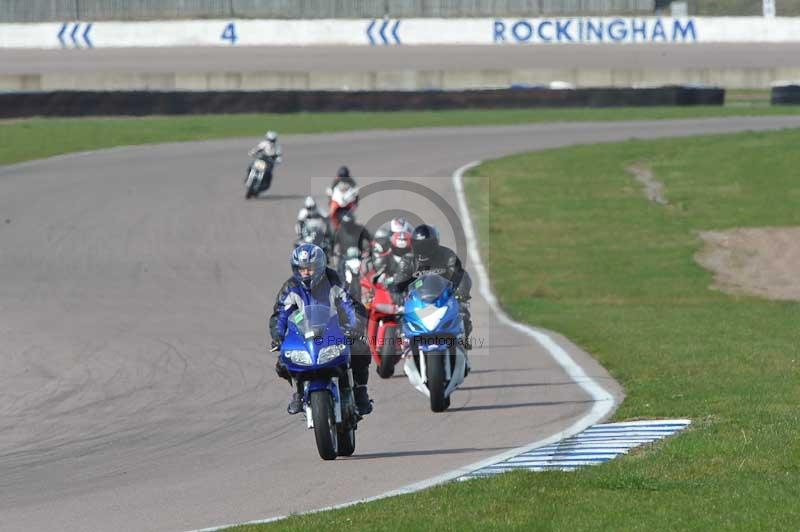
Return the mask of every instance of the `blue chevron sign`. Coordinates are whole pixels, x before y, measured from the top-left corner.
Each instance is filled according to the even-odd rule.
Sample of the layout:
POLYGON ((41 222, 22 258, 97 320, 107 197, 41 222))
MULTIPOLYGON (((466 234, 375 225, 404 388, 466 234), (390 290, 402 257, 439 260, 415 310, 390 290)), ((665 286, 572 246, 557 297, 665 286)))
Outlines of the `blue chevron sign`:
POLYGON ((87 23, 81 33, 80 30, 82 23, 63 23, 57 36, 62 48, 69 48, 71 46, 75 48, 93 48, 93 44, 89 35, 93 27, 93 23, 87 23))
POLYGON ((391 19, 372 19, 366 29, 366 36, 372 46, 380 44, 387 45, 397 44, 398 45, 402 44, 398 32, 401 20, 397 20, 392 24, 391 19), (391 28, 388 38, 386 31, 391 24, 391 28), (377 35, 373 31, 376 27, 378 25, 377 35))

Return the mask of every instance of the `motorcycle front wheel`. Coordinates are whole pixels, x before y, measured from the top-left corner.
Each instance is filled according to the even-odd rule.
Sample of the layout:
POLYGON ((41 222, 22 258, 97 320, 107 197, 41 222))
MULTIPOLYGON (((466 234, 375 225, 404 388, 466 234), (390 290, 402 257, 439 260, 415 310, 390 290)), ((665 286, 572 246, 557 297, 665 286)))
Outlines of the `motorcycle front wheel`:
POLYGON ((314 425, 314 430, 317 448, 320 456, 323 460, 334 460, 338 454, 338 437, 335 418, 334 407, 331 395, 326 389, 312 392, 310 400, 314 425))
POLYGON ((433 412, 443 412, 448 406, 445 396, 445 391, 446 385, 444 369, 444 358, 445 354, 438 352, 433 352, 426 355, 426 365, 427 385, 430 395, 430 407, 433 412))

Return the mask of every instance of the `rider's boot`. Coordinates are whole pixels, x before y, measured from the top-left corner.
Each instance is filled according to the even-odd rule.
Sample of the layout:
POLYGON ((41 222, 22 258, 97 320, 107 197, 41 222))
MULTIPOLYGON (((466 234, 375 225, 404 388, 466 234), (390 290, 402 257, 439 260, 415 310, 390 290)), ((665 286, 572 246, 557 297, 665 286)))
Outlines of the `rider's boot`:
POLYGON ((289 403, 287 409, 288 414, 293 415, 300 413, 304 410, 303 399, 303 394, 302 389, 300 383, 293 383, 295 390, 289 403))
POLYGON ((302 394, 298 392, 294 392, 290 401, 287 407, 288 414, 293 415, 297 414, 303 411, 303 398, 302 394))
POLYGON ((372 412, 373 408, 372 400, 369 398, 367 385, 369 374, 368 366, 363 366, 365 367, 353 368, 354 392, 354 397, 357 409, 360 415, 364 416, 372 412))
POLYGON ((365 416, 372 412, 373 406, 372 400, 369 397, 366 385, 356 385, 354 388, 354 394, 356 406, 360 415, 365 416))

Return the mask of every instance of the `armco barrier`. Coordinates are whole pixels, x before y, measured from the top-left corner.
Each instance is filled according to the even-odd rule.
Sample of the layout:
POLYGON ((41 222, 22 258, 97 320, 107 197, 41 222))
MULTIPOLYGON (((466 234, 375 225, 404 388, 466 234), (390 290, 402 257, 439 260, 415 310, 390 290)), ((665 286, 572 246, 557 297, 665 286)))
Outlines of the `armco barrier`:
POLYGON ((771 104, 775 105, 778 104, 789 104, 800 105, 800 84, 789 84, 785 85, 781 85, 772 87, 771 94, 771 104))
POLYGON ((482 108, 593 107, 703 105, 723 105, 725 89, 693 87, 670 86, 655 88, 594 88, 555 90, 543 88, 517 88, 486 90, 442 91, 281 91, 153 92, 123 91, 113 92, 67 91, 18 93, 0 94, 0 118, 12 118, 36 116, 97 116, 126 115, 131 116, 269 112, 284 113, 307 111, 378 111, 482 108))

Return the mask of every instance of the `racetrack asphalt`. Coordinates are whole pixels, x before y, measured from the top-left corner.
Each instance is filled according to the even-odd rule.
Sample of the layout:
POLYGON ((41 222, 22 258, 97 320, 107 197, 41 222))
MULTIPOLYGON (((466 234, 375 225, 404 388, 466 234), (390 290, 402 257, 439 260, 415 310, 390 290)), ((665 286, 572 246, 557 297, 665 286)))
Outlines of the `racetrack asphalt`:
POLYGON ((95 74, 104 73, 273 72, 340 72, 459 70, 592 68, 597 69, 678 69, 761 68, 800 67, 800 43, 731 43, 727 44, 648 44, 593 46, 564 44, 549 46, 485 46, 471 45, 382 47, 354 46, 249 47, 101 48, 90 50, 46 50, 0 49, 0 74, 79 73, 95 74))
MULTIPOLYGON (((532 339, 497 322, 476 288, 473 292, 474 335, 487 343, 472 354, 474 372, 455 394, 450 412, 435 415, 402 375, 383 382, 372 371, 371 388, 377 410, 360 424, 355 457, 321 462, 301 416, 291 417, 284 412, 290 388, 273 373, 274 355, 266 354, 266 319, 276 291, 287 276, 294 218, 305 194, 321 195, 323 185, 339 165, 346 163, 363 184, 399 177, 425 185, 455 207, 450 174, 463 163, 524 151, 582 143, 800 126, 800 116, 667 121, 539 124, 522 126, 357 132, 284 137, 285 163, 278 170, 272 190, 263 200, 243 200, 246 151, 257 139, 240 139, 119 148, 0 167, 0 473, 0 530, 121 531, 177 531, 283 515, 366 497, 422 480, 558 432, 593 407, 586 394, 532 339)), ((407 192, 383 191, 362 201, 360 220, 391 209, 404 209, 442 227, 445 243, 453 244, 453 235, 439 205, 407 192)), ((554 336, 587 372, 619 399, 623 391, 592 358, 558 335, 554 336)))

